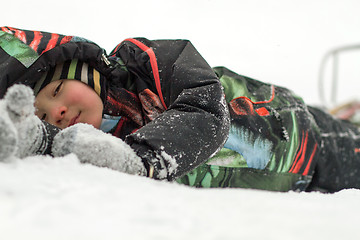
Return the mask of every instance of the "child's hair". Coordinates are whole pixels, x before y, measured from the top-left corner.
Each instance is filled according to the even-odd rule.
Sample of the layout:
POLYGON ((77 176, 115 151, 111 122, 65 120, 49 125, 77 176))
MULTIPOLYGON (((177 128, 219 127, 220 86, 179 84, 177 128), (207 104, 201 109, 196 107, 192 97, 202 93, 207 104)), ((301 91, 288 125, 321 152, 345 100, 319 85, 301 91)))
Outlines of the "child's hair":
POLYGON ((41 77, 35 85, 34 92, 35 96, 48 84, 54 81, 62 79, 78 80, 86 84, 95 90, 96 93, 102 98, 104 94, 103 84, 105 79, 103 75, 99 73, 96 69, 92 67, 88 64, 84 62, 78 61, 78 59, 74 59, 59 64, 52 68, 41 77))

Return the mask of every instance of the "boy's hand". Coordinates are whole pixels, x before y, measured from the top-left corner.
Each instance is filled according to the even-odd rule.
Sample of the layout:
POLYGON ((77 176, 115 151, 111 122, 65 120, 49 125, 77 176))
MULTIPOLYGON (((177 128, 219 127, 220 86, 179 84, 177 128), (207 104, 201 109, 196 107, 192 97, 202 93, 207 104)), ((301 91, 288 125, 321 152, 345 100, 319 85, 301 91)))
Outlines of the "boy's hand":
POLYGON ((8 113, 6 109, 6 104, 5 100, 0 100, 0 162, 5 161, 11 157, 14 156, 17 150, 17 142, 18 142, 16 129, 10 118, 8 113))
POLYGON ((147 176, 147 172, 142 162, 141 158, 136 155, 132 148, 120 139, 105 133, 87 124, 79 123, 63 130, 56 135, 52 147, 52 154, 55 156, 63 156, 72 153, 76 154, 79 159, 82 163, 89 163, 101 167, 107 167, 119 171, 131 174, 147 176))
POLYGON ((33 92, 31 88, 24 85, 18 84, 9 88, 6 93, 4 97, 5 102, 6 100, 6 105, 7 111, 11 119, 14 123, 18 123, 31 116, 34 115, 35 109, 34 104, 35 98, 33 92))
POLYGON ((5 121, 7 115, 10 123, 5 124, 10 128, 5 131, 11 131, 7 133, 5 132, 4 135, 12 136, 14 131, 10 130, 11 126, 15 129, 16 135, 16 140, 14 144, 15 150, 15 155, 20 158, 43 153, 47 147, 48 143, 46 133, 46 128, 39 118, 34 114, 35 110, 34 104, 35 98, 32 89, 24 85, 18 84, 8 89, 2 101, 3 106, 1 111, 3 116, 1 121, 5 121))

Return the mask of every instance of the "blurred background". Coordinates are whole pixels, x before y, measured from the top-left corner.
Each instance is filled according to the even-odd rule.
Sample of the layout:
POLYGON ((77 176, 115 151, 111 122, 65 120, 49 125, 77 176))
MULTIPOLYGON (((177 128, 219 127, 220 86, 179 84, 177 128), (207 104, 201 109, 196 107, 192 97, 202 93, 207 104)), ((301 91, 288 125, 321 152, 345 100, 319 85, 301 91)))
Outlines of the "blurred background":
MULTIPOLYGON (((84 37, 97 43, 109 52, 122 40, 129 37, 145 37, 150 39, 169 38, 185 38, 191 40, 195 46, 211 66, 225 66, 236 72, 256 79, 290 88, 307 102, 314 105, 322 104, 319 95, 319 72, 322 59, 327 52, 339 47, 360 44, 360 1, 356 0, 244 0, 184 0, 180 1, 162 0, 141 0, 133 1, 111 0, 93 1, 77 0, 49 1, 45 0, 29 1, 8 1, 2 8, 0 17, 2 25, 34 30, 40 30, 84 37)), ((338 79, 337 96, 338 102, 349 100, 357 97, 359 88, 358 83, 360 79, 360 50, 341 52, 338 56, 338 79)), ((331 94, 330 83, 333 73, 332 67, 333 61, 330 57, 324 66, 324 89, 328 99, 331 94)))

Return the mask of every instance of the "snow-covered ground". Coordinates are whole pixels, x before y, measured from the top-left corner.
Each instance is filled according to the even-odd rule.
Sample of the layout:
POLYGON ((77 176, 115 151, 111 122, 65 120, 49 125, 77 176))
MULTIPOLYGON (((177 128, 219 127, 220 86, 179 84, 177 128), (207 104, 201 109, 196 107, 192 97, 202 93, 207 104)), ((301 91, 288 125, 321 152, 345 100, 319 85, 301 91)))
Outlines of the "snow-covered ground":
POLYGON ((347 190, 334 194, 308 193, 283 193, 238 189, 196 189, 172 183, 161 182, 145 178, 128 175, 107 169, 93 166, 80 164, 74 154, 64 158, 35 157, 16 161, 10 164, 0 163, 0 239, 88 239, 235 239, 359 239, 360 190, 347 190))
MULTIPOLYGON (((0 239, 183 239, 360 239, 359 223, 360 209, 360 191, 352 189, 333 194, 287 192, 283 193, 238 189, 195 189, 173 183, 162 182, 124 174, 104 168, 80 164, 76 156, 71 155, 64 158, 34 157, 21 160, 15 159, 7 163, 0 162, 0 239)), ((265 81, 289 87, 310 103, 319 104, 317 84, 319 67, 322 56, 329 50, 339 46, 358 43, 360 39, 360 2, 356 0, 305 0, 301 1, 281 0, 274 1, 260 0, 212 0, 152 1, 148 0, 128 1, 61 1, 54 4, 50 1, 9 1, 2 7, 1 24, 20 28, 42 30, 82 36, 91 39, 110 51, 121 40, 128 37, 143 36, 149 38, 189 38, 212 66, 224 65, 239 73, 265 81)), ((357 79, 360 74, 354 60, 359 58, 360 52, 342 55, 341 62, 345 67, 340 69, 340 89, 344 98, 352 98, 358 91, 357 79)))

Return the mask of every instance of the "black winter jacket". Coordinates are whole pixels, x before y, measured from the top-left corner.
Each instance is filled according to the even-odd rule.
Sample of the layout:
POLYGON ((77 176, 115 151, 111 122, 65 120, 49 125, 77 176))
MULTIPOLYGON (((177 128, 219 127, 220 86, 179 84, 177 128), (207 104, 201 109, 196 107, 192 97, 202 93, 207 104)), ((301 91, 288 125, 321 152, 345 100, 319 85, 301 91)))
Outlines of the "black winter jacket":
MULTIPOLYGON (((157 115, 144 114, 148 121, 144 121, 141 126, 135 127, 124 136, 124 131, 116 131, 112 133, 123 138, 135 151, 142 159, 147 168, 154 168, 154 178, 172 180, 181 176, 203 163, 223 147, 228 135, 230 122, 229 115, 222 88, 218 78, 214 72, 189 41, 185 40, 163 40, 151 41, 144 38, 128 39, 119 44, 109 55, 96 44, 85 39, 73 36, 66 36, 52 33, 22 30, 9 27, 2 27, 0 33, 0 98, 4 95, 7 88, 16 83, 22 83, 33 88, 36 82, 44 73, 57 64, 75 58, 88 63, 105 76, 106 81, 101 83, 102 87, 101 95, 105 108, 105 113, 110 114, 112 110, 107 101, 118 91, 124 90, 138 96, 148 92, 147 97, 160 101, 159 108, 163 109, 157 115)), ((146 105, 146 101, 141 101, 142 106, 146 105)))

